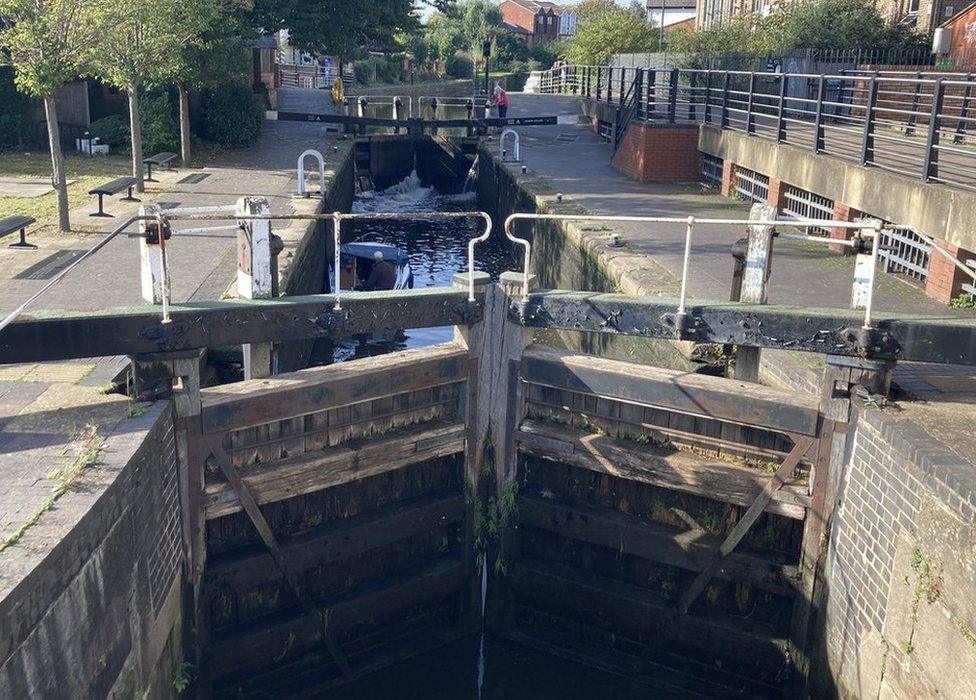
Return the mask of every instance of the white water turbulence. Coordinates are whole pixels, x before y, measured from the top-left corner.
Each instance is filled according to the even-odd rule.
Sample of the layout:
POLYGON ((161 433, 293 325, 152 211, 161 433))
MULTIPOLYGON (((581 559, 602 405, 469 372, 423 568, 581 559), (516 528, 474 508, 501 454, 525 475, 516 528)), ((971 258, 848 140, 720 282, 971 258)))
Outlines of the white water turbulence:
POLYGON ((398 183, 382 190, 364 192, 357 196, 352 207, 353 213, 374 212, 398 212, 425 211, 437 209, 437 191, 432 187, 424 187, 415 170, 398 183))
POLYGON ((486 557, 482 556, 482 563, 481 600, 481 609, 482 629, 479 649, 478 672, 478 698, 481 699, 485 672, 485 638, 484 621, 486 598, 488 578, 487 573, 486 557))
POLYGON ((476 155, 474 160, 468 173, 462 188, 462 193, 473 192, 473 186, 477 178, 477 171, 480 155, 476 155))

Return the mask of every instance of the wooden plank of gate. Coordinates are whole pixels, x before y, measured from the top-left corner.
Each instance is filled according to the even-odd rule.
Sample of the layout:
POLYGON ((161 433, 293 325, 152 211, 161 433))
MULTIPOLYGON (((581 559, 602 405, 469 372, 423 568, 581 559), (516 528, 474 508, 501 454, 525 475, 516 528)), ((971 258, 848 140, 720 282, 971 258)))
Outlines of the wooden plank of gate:
POLYGON ((561 351, 533 347, 525 352, 523 359, 523 376, 529 382, 589 393, 603 397, 663 408, 679 412, 710 417, 725 421, 806 435, 816 435, 819 413, 817 400, 798 393, 786 392, 746 382, 598 358, 561 351))
MULTIPOLYGON (((705 497, 740 506, 750 506, 772 481, 771 475, 756 469, 701 457, 685 451, 669 450, 650 445, 642 445, 632 441, 579 431, 567 427, 527 420, 523 422, 516 436, 523 452, 562 463, 652 485, 705 497)), ((770 512, 802 521, 809 501, 803 481, 789 484, 788 489, 775 489, 763 507, 770 512)))
POLYGON ((794 447, 758 496, 726 538, 710 563, 693 582, 679 603, 678 609, 684 615, 706 587, 725 557, 730 554, 743 538, 765 509, 775 492, 784 484, 786 479, 793 471, 815 441, 812 437, 798 438, 794 447))
POLYGON ((347 660, 328 630, 329 611, 324 612, 309 604, 301 594, 297 578, 286 562, 274 534, 263 515, 251 491, 244 482, 221 445, 216 440, 212 446, 212 452, 225 476, 230 483, 243 507, 259 534, 295 598, 311 617, 319 621, 323 630, 323 641, 344 675, 348 675, 352 670, 347 660))
MULTIPOLYGON (((250 465, 239 472, 258 503, 267 503, 286 499, 361 479, 408 465, 464 451, 466 429, 463 423, 435 421, 424 425, 422 431, 416 427, 403 429, 392 435, 367 437, 321 451, 304 453, 293 458, 278 460, 272 463, 250 465)), ((213 483, 206 486, 203 502, 208 520, 240 511, 243 505, 230 483, 213 483)))
POLYGON ((313 412, 401 393, 459 381, 467 377, 468 365, 466 352, 453 342, 420 349, 410 350, 338 364, 313 368, 266 378, 209 388, 201 391, 203 428, 206 433, 224 432, 290 418, 313 412))

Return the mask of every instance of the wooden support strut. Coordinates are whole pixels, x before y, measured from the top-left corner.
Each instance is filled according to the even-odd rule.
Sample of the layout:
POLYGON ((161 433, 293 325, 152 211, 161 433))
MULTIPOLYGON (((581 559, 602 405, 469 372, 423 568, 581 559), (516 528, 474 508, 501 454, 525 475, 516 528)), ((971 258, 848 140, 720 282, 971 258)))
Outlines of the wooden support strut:
POLYGON ((288 565, 274 534, 263 515, 251 491, 245 483, 218 439, 211 442, 211 452, 234 491, 243 507, 282 574, 288 586, 298 602, 312 618, 317 620, 322 630, 322 638, 327 650, 336 662, 345 676, 352 672, 351 666, 335 640, 328 631, 329 615, 328 610, 323 611, 313 606, 301 595, 297 578, 288 565))
POLYGON ((696 578, 679 602, 678 609, 681 614, 686 614, 691 606, 704 590, 719 568, 724 558, 734 550, 764 511, 774 492, 782 486, 815 441, 814 437, 802 437, 796 436, 793 448, 777 469, 775 473, 720 546, 713 559, 696 578))

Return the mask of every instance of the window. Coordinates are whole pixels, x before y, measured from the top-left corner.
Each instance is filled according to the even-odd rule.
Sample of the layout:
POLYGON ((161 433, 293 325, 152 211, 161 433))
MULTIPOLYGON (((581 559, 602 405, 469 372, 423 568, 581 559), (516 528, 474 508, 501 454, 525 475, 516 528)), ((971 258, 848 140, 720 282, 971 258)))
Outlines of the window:
POLYGON ((909 0, 908 11, 909 14, 917 15, 919 11, 920 0, 909 0))

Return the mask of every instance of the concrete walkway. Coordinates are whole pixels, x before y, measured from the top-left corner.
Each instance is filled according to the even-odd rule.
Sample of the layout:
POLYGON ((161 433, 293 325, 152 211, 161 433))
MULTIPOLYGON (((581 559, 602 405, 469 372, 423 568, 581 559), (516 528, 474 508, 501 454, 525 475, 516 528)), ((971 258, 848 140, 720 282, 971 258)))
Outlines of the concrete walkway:
MULTIPOLYGON (((86 431, 87 425, 97 426, 98 435, 108 435, 128 413, 141 411, 123 396, 105 392, 107 385, 127 363, 125 358, 101 358, 68 362, 0 365, 0 549, 48 508, 58 507, 51 499, 93 439, 86 431)), ((268 121, 256 146, 227 153, 207 167, 159 173, 161 184, 151 185, 139 199, 180 206, 231 205, 244 195, 266 195, 274 213, 288 213, 313 206, 310 200, 295 200, 297 156, 308 147, 323 150, 328 167, 335 159, 322 124, 268 121)), ((95 309, 141 303, 137 226, 132 227, 78 267, 28 309, 95 309)), ((107 199, 105 209, 116 216, 112 219, 89 218, 93 203, 72 211, 72 225, 97 228, 98 232, 79 232, 65 236, 43 232, 29 238, 40 249, 26 253, 0 246, 0 318, 46 283, 70 258, 60 264, 51 257, 67 251, 86 251, 123 220, 137 213, 138 206, 107 199)), ((181 229, 228 225, 233 222, 189 222, 177 226, 168 248, 174 301, 218 299, 236 277, 236 231, 228 229, 180 234, 181 229)), ((338 142, 342 150, 350 142, 338 142)))
MULTIPOLYGON (((750 204, 722 196, 696 183, 636 183, 609 164, 613 149, 586 126, 562 126, 521 128, 523 160, 531 170, 548 180, 556 191, 564 193, 566 201, 573 201, 597 214, 675 217, 693 215, 700 218, 748 218, 750 204)), ((770 303, 839 308, 849 308, 853 272, 853 258, 828 251, 825 245, 781 239, 775 242, 769 297, 770 303)), ((745 226, 699 226, 694 233, 688 292, 699 299, 728 300, 732 275, 731 244, 746 235, 745 226)), ((685 234, 684 225, 616 223, 611 227, 620 233, 628 250, 649 256, 680 280, 685 234)), ((946 306, 927 298, 921 290, 894 276, 879 274, 876 295, 876 309, 940 315, 950 313, 946 306)), ((548 95, 512 94, 511 116, 577 113, 574 98, 548 95)), ((649 278, 647 287, 652 290, 657 284, 649 278)))

